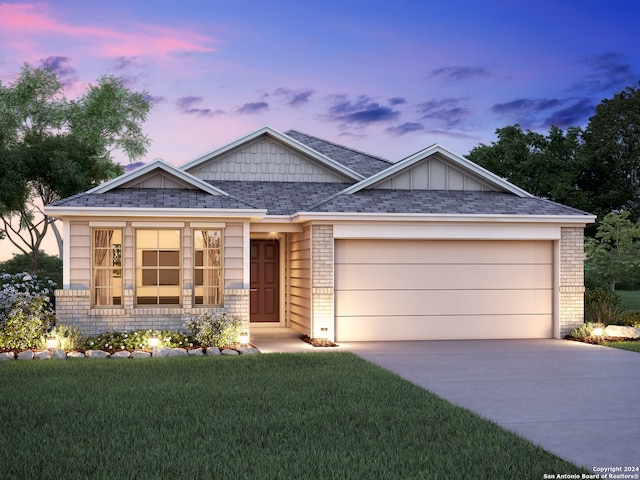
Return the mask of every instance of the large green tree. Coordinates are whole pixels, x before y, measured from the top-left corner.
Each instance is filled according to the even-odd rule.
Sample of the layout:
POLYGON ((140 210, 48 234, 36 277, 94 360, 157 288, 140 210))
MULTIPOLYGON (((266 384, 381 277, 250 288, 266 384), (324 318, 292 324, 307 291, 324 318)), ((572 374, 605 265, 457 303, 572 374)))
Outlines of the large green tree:
POLYGON ((631 222, 629 212, 610 212, 600 222, 594 238, 587 238, 585 244, 585 251, 587 259, 585 263, 585 273, 588 283, 598 285, 603 279, 613 292, 617 284, 622 282, 633 283, 638 280, 640 269, 640 228, 637 223, 631 222))
POLYGON ((630 212, 632 219, 637 220, 640 216, 640 180, 638 176, 640 172, 640 87, 640 82, 638 86, 626 88, 609 99, 605 99, 598 105, 583 134, 584 144, 580 153, 585 167, 578 179, 579 188, 586 194, 590 210, 600 216, 614 210, 626 210, 630 212))
POLYGON ((74 100, 66 100, 60 81, 54 72, 25 64, 18 78, 8 86, 0 85, 0 217, 3 223, 1 231, 22 253, 31 256, 31 273, 37 273, 38 250, 50 227, 56 235, 62 257, 62 240, 53 218, 45 216, 41 207, 61 198, 86 190, 123 172, 122 167, 114 162, 111 155, 116 150, 121 150, 131 161, 145 155, 149 140, 141 128, 151 107, 147 95, 130 91, 115 77, 103 76, 80 97, 74 100))
POLYGON ((489 145, 479 145, 470 151, 468 158, 536 195, 596 214, 601 220, 608 212, 622 210, 628 211, 632 220, 640 219, 640 96, 640 88, 628 87, 611 98, 604 100, 597 106, 584 131, 576 127, 570 127, 565 132, 553 125, 547 135, 529 131, 523 132, 519 125, 507 126, 496 131, 498 139, 489 145))

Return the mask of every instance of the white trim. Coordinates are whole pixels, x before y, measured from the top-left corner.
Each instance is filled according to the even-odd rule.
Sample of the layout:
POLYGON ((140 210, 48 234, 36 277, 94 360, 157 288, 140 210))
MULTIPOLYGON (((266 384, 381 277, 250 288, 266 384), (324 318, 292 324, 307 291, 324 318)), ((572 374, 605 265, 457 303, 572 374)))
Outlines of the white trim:
POLYGON ((386 180, 422 160, 437 153, 442 155, 464 171, 469 171, 479 176, 488 182, 495 185, 505 191, 512 193, 521 197, 533 197, 533 195, 518 187, 478 165, 438 144, 435 144, 414 154, 367 178, 362 181, 343 190, 341 194, 351 194, 386 180))
POLYGON ((63 222, 63 282, 62 289, 66 290, 71 289, 71 263, 70 259, 71 251, 71 227, 70 222, 63 222))
POLYGON ((186 171, 195 167, 204 162, 221 155, 243 144, 253 140, 263 135, 269 135, 284 143, 290 147, 303 153, 311 157, 325 166, 355 181, 363 180, 365 177, 349 168, 341 164, 300 142, 268 126, 264 126, 223 146, 202 155, 180 166, 180 169, 186 171))
POLYGON ((244 222, 243 225, 243 289, 250 289, 250 262, 251 258, 250 233, 250 228, 251 226, 249 222, 244 222))
POLYGON ((433 240, 437 239, 460 240, 510 240, 514 241, 521 240, 558 240, 561 236, 561 225, 531 225, 477 224, 473 225, 465 224, 419 225, 395 225, 391 228, 385 228, 378 224, 359 225, 355 224, 336 224, 333 228, 334 239, 418 239, 433 240))
POLYGON ((147 222, 131 222, 131 226, 135 228, 145 228, 149 227, 158 228, 184 228, 186 222, 162 222, 151 221, 147 222))
POLYGON ((294 222, 320 221, 329 222, 352 221, 413 222, 489 222, 512 223, 544 223, 580 224, 584 225, 595 222, 596 216, 588 215, 573 216, 569 215, 510 215, 488 214, 465 215, 447 214, 415 214, 407 213, 403 214, 389 213, 351 213, 299 212, 291 216, 294 222))
POLYGON ((178 209, 168 208, 160 208, 138 207, 134 208, 126 207, 102 208, 90 207, 50 207, 45 207, 45 213, 50 216, 54 217, 75 216, 108 217, 182 217, 209 218, 213 217, 224 218, 249 218, 255 221, 260 220, 265 217, 267 210, 263 209, 223 209, 201 208, 182 208, 178 209))
POLYGON ((226 228, 226 223, 216 223, 196 222, 190 222, 190 227, 195 228, 210 228, 219 229, 226 228))
POLYGON ((552 304, 553 308, 552 321, 552 338, 561 339, 560 332, 561 330, 560 325, 561 321, 560 314, 561 316, 560 293, 560 278, 561 274, 560 272, 561 268, 560 261, 560 246, 561 238, 553 242, 553 293, 552 304))
POLYGON ((157 159, 152 162, 130 172, 122 175, 112 180, 102 184, 86 192, 87 194, 96 193, 104 193, 130 182, 147 174, 155 170, 161 170, 180 179, 190 185, 213 195, 221 195, 228 196, 227 193, 200 179, 167 163, 161 159, 157 159))
POLYGON ((117 227, 121 228, 126 227, 126 222, 124 221, 89 221, 89 227, 97 227, 95 228, 104 227, 117 227))
POLYGON ((276 232, 277 233, 299 233, 303 232, 303 225, 300 223, 278 223, 263 222, 259 223, 251 223, 251 233, 263 233, 267 234, 276 232))

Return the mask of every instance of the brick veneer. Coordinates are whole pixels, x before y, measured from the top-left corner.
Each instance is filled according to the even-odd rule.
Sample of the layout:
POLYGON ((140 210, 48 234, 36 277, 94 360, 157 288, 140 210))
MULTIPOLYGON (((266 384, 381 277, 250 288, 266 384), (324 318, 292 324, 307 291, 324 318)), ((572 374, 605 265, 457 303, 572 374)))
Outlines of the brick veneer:
POLYGON ((206 312, 216 313, 225 311, 236 316, 242 320, 245 330, 249 332, 249 289, 225 289, 224 308, 204 307, 193 307, 192 302, 192 293, 191 289, 184 289, 183 294, 183 307, 133 307, 133 290, 124 290, 124 308, 90 308, 90 290, 56 290, 56 313, 59 323, 78 327, 83 335, 91 335, 111 331, 127 331, 140 329, 167 330, 184 330, 184 321, 206 312))
POLYGON ((560 243, 560 271, 559 300, 560 310, 559 314, 560 328, 560 336, 564 337, 574 328, 580 326, 584 320, 584 229, 580 227, 562 227, 560 243))
POLYGON ((335 342, 334 297, 334 242, 332 225, 313 225, 311 234, 312 262, 312 338, 326 338, 335 342))

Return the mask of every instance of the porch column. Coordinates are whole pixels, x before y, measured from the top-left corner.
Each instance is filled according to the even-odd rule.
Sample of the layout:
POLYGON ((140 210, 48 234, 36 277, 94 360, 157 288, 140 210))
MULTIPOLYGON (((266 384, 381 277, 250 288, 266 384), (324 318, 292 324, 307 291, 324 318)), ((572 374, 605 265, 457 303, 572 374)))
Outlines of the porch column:
POLYGON ((311 270, 312 289, 311 334, 312 338, 325 338, 331 341, 335 341, 334 278, 334 248, 333 225, 311 225, 311 270))

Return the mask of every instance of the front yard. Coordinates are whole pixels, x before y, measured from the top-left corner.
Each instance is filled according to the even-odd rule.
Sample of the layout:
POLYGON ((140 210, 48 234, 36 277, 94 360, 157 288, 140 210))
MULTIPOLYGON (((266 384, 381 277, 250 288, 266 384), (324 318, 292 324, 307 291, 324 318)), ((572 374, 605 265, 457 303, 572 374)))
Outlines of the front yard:
POLYGON ((7 362, 0 363, 0 477, 5 478, 90 478, 94 479, 225 478, 342 478, 543 478, 544 473, 559 472, 583 473, 580 468, 568 463, 468 411, 460 409, 389 372, 368 363, 349 353, 321 353, 305 354, 270 354, 234 357, 192 357, 131 360, 90 360, 7 362))

